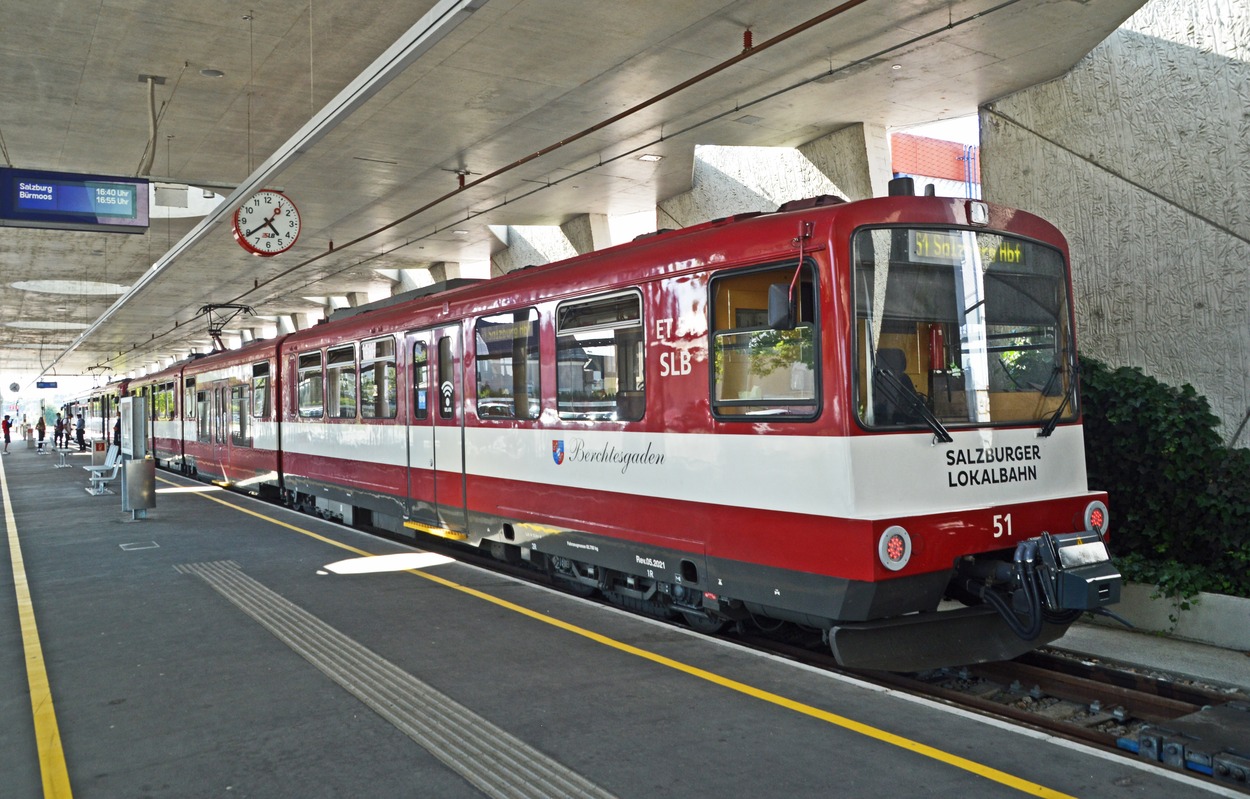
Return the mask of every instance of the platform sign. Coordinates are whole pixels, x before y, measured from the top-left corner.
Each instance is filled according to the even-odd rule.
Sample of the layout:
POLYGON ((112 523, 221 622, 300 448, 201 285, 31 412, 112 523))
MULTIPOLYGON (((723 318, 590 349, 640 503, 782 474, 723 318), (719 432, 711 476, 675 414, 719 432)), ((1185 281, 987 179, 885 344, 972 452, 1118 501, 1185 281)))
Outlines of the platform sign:
POLYGON ((143 233, 149 225, 149 183, 144 179, 4 168, 0 172, 0 224, 5 226, 134 233, 143 233))
POLYGON ((57 388, 58 386, 57 381, 36 381, 36 388, 41 389, 57 388))
POLYGON ((147 452, 146 400, 142 397, 123 397, 120 401, 119 413, 120 421, 120 453, 127 458, 142 458, 147 452))

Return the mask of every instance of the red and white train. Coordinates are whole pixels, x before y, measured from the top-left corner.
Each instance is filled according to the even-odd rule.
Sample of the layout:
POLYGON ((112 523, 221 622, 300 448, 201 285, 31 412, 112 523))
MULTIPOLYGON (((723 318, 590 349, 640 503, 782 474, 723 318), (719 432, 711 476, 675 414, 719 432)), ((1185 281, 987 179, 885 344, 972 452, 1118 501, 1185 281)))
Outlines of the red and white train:
POLYGON ((571 587, 709 629, 733 620, 786 621, 824 630, 835 654, 845 665, 906 670, 1011 657, 1059 636, 1078 615, 1118 601, 1121 580, 1107 558, 1105 495, 1086 488, 1067 246, 1058 229, 1027 213, 978 201, 905 195, 848 203, 821 198, 645 237, 632 243, 485 281, 444 286, 342 313, 314 328, 191 360, 117 388, 145 398, 152 417, 149 448, 162 465, 361 525, 455 538, 517 563, 528 563, 571 587))

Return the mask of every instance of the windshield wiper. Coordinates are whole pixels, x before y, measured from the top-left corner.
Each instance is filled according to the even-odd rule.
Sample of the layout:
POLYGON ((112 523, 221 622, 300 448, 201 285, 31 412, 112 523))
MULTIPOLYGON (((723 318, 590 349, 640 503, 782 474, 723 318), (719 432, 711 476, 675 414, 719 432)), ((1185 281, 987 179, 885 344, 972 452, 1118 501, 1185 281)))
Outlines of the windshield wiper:
POLYGON ((882 379, 881 385, 890 389, 884 392, 891 403, 904 411, 916 414, 927 424, 939 441, 946 443, 952 442, 953 438, 912 387, 903 384, 899 377, 890 370, 878 367, 875 374, 882 379))
MULTIPOLYGON (((1061 402, 1056 411, 1048 418, 1039 431, 1038 437, 1049 437, 1053 432, 1066 409, 1075 390, 1080 365, 1074 365, 1072 369, 1072 376, 1068 383, 1061 402)), ((1059 372, 1057 367, 1046 387, 1047 390, 1059 372)))

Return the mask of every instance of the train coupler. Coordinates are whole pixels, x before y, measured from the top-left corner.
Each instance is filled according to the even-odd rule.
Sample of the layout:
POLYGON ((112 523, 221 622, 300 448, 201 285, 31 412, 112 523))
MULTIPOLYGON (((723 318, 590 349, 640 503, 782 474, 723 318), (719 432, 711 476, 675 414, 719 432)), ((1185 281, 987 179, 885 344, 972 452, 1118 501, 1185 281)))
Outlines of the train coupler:
POLYGON ((1097 530, 1056 534, 1044 533, 1017 544, 1012 563, 999 562, 995 565, 973 564, 966 568, 967 589, 987 605, 996 609, 1013 631, 1023 640, 1037 639, 1045 622, 1069 624, 1084 612, 1098 613, 1120 600, 1122 577, 1112 563, 1103 537, 1097 530))
POLYGON ((1092 611, 1119 602, 1122 585, 1122 577, 1112 563, 1104 539, 1096 530, 1058 534, 1042 533, 1037 548, 1042 563, 1037 573, 1048 609, 1055 611, 1073 610, 1092 611))

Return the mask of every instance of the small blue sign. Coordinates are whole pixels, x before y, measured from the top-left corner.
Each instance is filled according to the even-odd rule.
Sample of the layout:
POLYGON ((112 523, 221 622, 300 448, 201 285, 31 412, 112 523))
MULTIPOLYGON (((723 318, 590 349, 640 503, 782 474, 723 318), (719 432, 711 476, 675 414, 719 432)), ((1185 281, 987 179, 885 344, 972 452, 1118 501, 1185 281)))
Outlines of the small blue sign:
POLYGON ((36 381, 36 388, 42 389, 47 388, 57 388, 58 386, 57 381, 36 381))

